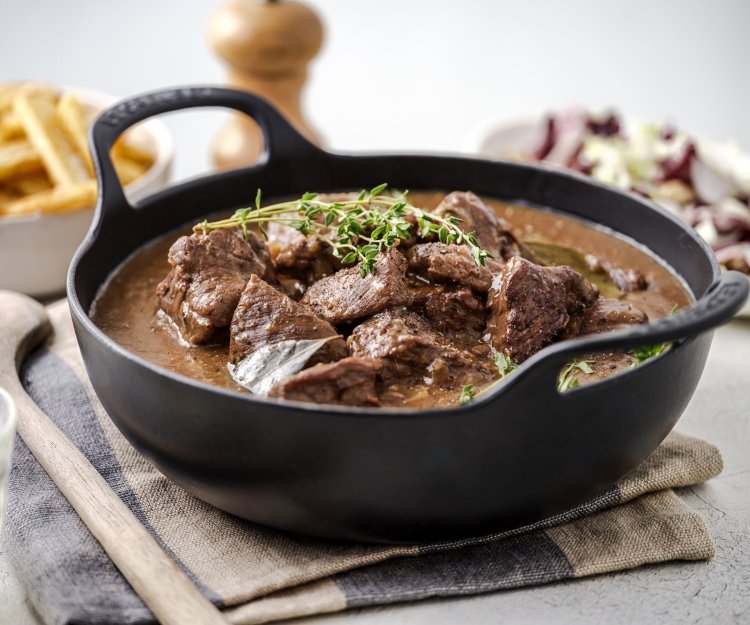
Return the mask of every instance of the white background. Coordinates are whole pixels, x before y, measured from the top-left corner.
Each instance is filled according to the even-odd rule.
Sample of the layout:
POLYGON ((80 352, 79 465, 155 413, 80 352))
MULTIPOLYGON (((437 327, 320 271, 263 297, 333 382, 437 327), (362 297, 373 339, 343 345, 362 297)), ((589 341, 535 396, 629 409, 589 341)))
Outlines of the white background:
MULTIPOLYGON (((483 118, 501 115, 510 118, 575 103, 598 107, 614 105, 628 114, 657 120, 670 119, 703 138, 734 139, 750 149, 750 2, 739 0, 690 1, 620 0, 513 1, 471 0, 313 0, 326 23, 326 44, 313 66, 305 98, 309 117, 325 136, 329 145, 338 150, 458 150, 467 131, 483 118)), ((187 83, 218 83, 224 71, 206 44, 205 25, 217 2, 205 0, 0 0, 0 79, 33 78, 104 91, 120 96, 187 83)), ((217 113, 188 113, 168 119, 176 135, 178 152, 176 166, 180 178, 207 169, 207 146, 219 123, 217 113)))

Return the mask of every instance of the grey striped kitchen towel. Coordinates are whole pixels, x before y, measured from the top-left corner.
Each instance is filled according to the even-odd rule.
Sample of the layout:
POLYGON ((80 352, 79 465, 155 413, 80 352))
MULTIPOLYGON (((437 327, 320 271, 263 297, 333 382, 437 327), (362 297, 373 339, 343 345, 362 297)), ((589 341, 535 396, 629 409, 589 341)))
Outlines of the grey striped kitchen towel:
MULTIPOLYGON (((236 624, 260 623, 357 607, 443 596, 472 594, 552 582, 672 560, 703 560, 713 556, 714 546, 704 521, 675 495, 672 488, 697 484, 717 475, 723 467, 718 449, 705 442, 673 432, 648 460, 600 496, 570 512, 526 528, 461 542, 410 546, 374 546, 322 540, 283 533, 235 518, 199 501, 162 476, 124 440, 105 414, 87 381, 65 302, 49 307, 55 333, 46 346, 32 355, 23 372, 26 388, 41 407, 80 448, 128 506, 204 592, 236 624)), ((18 440, 12 473, 5 547, 38 612, 47 624, 137 624, 153 622, 149 613, 26 448, 18 440)))

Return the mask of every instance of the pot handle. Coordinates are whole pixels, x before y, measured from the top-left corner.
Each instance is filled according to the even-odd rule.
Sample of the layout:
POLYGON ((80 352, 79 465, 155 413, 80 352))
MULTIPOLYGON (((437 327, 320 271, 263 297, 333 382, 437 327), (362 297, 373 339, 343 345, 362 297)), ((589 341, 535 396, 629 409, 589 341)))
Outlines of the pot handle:
POLYGON ((750 281, 746 275, 736 271, 723 271, 718 281, 713 284, 705 295, 693 305, 665 318, 613 332, 591 335, 554 344, 531 358, 523 367, 528 369, 523 376, 535 377, 539 388, 555 389, 558 376, 562 368, 574 358, 587 354, 617 350, 624 350, 670 342, 697 335, 715 328, 731 319, 742 307, 750 291, 750 281))
POLYGON ((178 110, 201 107, 225 107, 247 114, 258 123, 262 131, 265 147, 257 165, 251 168, 264 167, 272 158, 274 162, 309 152, 322 153, 322 151, 307 140, 267 101, 255 95, 237 90, 205 86, 197 86, 152 92, 121 101, 98 116, 90 132, 89 141, 99 187, 99 211, 108 213, 130 208, 110 157, 110 151, 120 135, 133 125, 155 115, 178 110))

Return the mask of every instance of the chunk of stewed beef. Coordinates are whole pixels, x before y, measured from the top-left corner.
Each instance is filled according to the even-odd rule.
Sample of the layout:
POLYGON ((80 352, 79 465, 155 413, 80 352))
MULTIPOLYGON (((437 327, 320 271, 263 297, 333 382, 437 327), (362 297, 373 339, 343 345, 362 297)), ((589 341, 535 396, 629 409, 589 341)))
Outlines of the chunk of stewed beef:
POLYGON ((380 406, 375 386, 378 372, 382 366, 379 360, 369 358, 349 357, 330 363, 320 363, 291 376, 275 385, 270 391, 269 396, 321 404, 337 404, 351 406, 380 406))
POLYGON ((290 226, 271 222, 266 228, 269 241, 268 246, 274 258, 278 271, 299 281, 304 285, 308 285, 327 276, 331 275, 341 268, 340 261, 334 257, 329 246, 314 236, 306 236, 290 226))
POLYGON ((596 303, 584 312, 579 334, 589 334, 603 332, 622 328, 631 325, 647 323, 649 318, 646 313, 632 304, 620 300, 609 298, 600 298, 596 303))
POLYGON ((583 324, 585 314, 595 303, 599 297, 598 287, 590 282, 578 272, 567 266, 547 267, 552 270, 552 274, 558 275, 564 281, 566 292, 565 309, 569 316, 569 320, 565 327, 564 331, 566 338, 579 335, 583 324))
POLYGON ((354 329, 348 341, 353 355, 380 359, 382 363, 380 377, 384 384, 399 383, 421 383, 446 388, 456 387, 468 383, 476 383, 488 380, 492 374, 487 367, 467 352, 455 346, 445 337, 438 332, 419 314, 403 309, 395 309, 382 312, 363 322, 354 329))
POLYGON ((347 323, 379 312, 387 308, 408 305, 411 295, 406 277, 407 262, 403 255, 394 248, 389 248, 379 254, 374 265, 375 273, 361 276, 359 267, 347 268, 316 282, 308 288, 301 301, 309 306, 321 317, 333 324, 347 323))
POLYGON ((408 262, 409 270, 432 282, 443 283, 449 283, 466 286, 478 293, 486 293, 492 284, 493 274, 501 271, 502 264, 494 259, 487 259, 484 266, 479 266, 474 262, 469 247, 465 245, 461 245, 437 243, 424 243, 415 245, 407 250, 406 255, 408 262))
MULTIPOLYGON (((268 245, 279 272, 299 281, 303 287, 332 274, 341 269, 341 263, 333 254, 330 247, 319 238, 311 235, 304 235, 298 230, 290 226, 270 221, 266 226, 268 245)), ((345 193, 318 194, 317 199, 330 203, 356 199, 357 193, 345 193)), ((322 222, 325 216, 321 213, 317 219, 322 222)))
POLYGON ((648 289, 648 283, 644 275, 636 269, 615 267, 610 265, 607 272, 610 278, 619 289, 624 292, 633 292, 648 289))
POLYGON ((312 309, 291 299, 283 293, 256 276, 252 276, 249 280, 236 308, 231 322, 229 359, 231 363, 237 363, 262 347, 292 340, 306 340, 335 337, 321 346, 308 360, 308 365, 342 359, 348 355, 347 345, 332 325, 317 316, 312 309))
POLYGON ((474 232, 478 243, 484 249, 488 251, 497 259, 503 260, 518 255, 525 255, 523 247, 513 232, 510 224, 502 218, 491 208, 486 205, 475 193, 455 191, 446 196, 435 210, 435 214, 442 217, 452 216, 461 220, 459 227, 465 232, 474 232))
POLYGON ((185 340, 196 345, 225 340, 234 311, 249 278, 254 275, 271 282, 276 282, 275 272, 271 258, 264 242, 254 233, 249 231, 246 237, 238 230, 221 229, 205 234, 196 233, 181 237, 170 248, 168 258, 172 269, 156 289, 160 307, 176 324, 185 340))
POLYGON ((626 293, 643 290, 648 287, 648 283, 643 273, 636 269, 619 267, 592 254, 586 254, 585 259, 588 267, 593 271, 608 275, 617 288, 621 291, 626 293))
POLYGON ((507 262, 502 272, 496 279, 489 293, 488 302, 487 340, 495 349, 504 353, 518 363, 522 362, 551 342, 573 321, 579 323, 586 309, 594 304, 598 296, 598 289, 570 267, 542 267, 520 257, 514 257, 507 262))
POLYGON ((412 300, 411 309, 425 317, 429 322, 431 326, 447 337, 463 344, 470 345, 477 343, 480 339, 483 333, 485 325, 485 303, 483 298, 467 287, 458 285, 420 283, 415 281, 412 285, 412 300))

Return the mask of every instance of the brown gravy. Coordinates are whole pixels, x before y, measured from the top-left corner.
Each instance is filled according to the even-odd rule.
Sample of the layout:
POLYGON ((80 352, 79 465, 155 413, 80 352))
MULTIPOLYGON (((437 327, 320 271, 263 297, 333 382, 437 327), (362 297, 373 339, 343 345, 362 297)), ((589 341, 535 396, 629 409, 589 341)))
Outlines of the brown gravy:
MULTIPOLYGON (((167 251, 178 236, 188 232, 186 228, 168 234, 144 246, 118 268, 103 287, 92 307, 91 317, 95 324, 120 345, 147 360, 188 377, 221 387, 247 392, 233 381, 227 371, 227 345, 207 346, 189 346, 180 342, 178 335, 159 315, 155 292, 158 284, 168 272, 167 251)), ((640 270, 648 280, 649 288, 643 291, 624 294, 622 299, 632 303, 653 319, 667 316, 675 305, 682 307, 691 303, 691 297, 676 276, 667 268, 638 247, 581 221, 544 210, 483 198, 528 241, 544 241, 594 255, 615 265, 640 270)), ((437 394, 435 389, 414 389, 402 399, 388 405, 405 405, 411 407, 451 403, 456 402, 456 390, 437 394)), ((434 209, 445 194, 441 192, 410 193, 411 203, 429 210, 434 209)), ((592 282, 599 279, 586 275, 592 282)))

